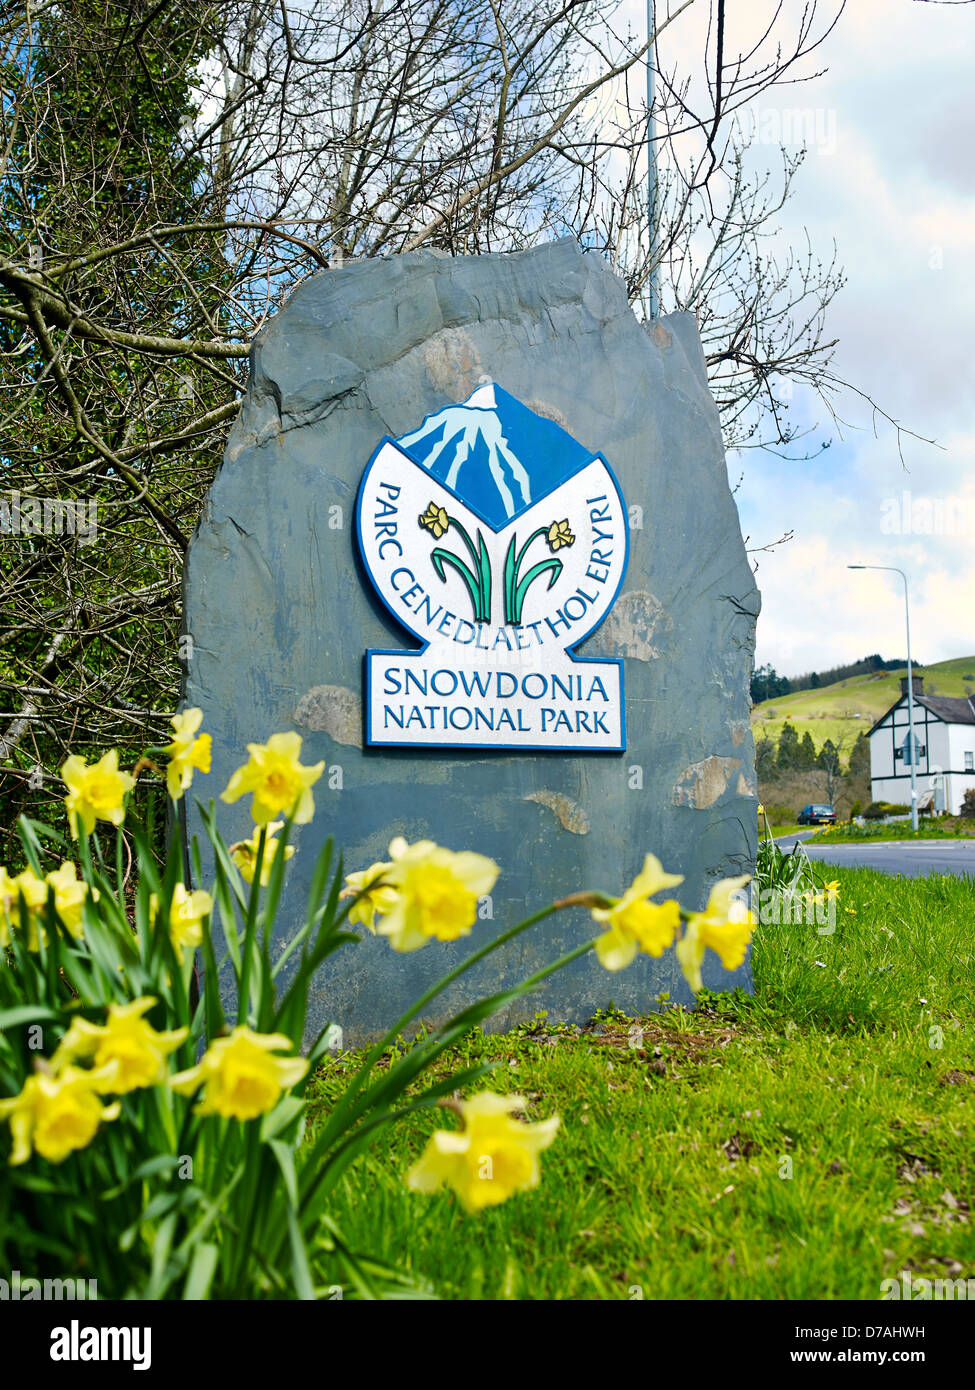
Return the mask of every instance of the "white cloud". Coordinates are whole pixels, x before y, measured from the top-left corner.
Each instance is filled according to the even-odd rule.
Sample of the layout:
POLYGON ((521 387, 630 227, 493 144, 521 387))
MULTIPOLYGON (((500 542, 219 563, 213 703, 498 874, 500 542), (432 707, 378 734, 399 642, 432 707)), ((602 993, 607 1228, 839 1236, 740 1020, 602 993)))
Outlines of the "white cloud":
MULTIPOLYGON (((907 440, 903 467, 892 430, 879 422, 875 439, 870 411, 851 396, 841 412, 861 429, 835 431, 824 408, 797 401, 797 411, 819 421, 815 439, 832 437, 833 448, 805 465, 745 455, 745 479, 737 499, 751 545, 767 543, 791 527, 795 541, 758 557, 764 611, 758 625, 758 656, 789 675, 878 651, 893 657, 904 652, 903 606, 898 576, 846 571, 852 561, 899 566, 909 573, 915 653, 928 662, 975 652, 975 537, 971 524, 975 502, 975 355, 970 344, 975 315, 975 189, 971 174, 973 122, 970 98, 970 53, 975 13, 967 7, 926 6, 902 0, 855 0, 821 53, 831 72, 811 85, 763 97, 762 108, 806 106, 836 114, 834 152, 810 152, 783 218, 783 242, 801 243, 807 228, 815 248, 828 254, 834 237, 849 278, 830 315, 828 336, 840 338, 834 367, 910 428, 941 443, 942 449, 907 440), (883 528, 884 502, 909 492, 908 514, 924 519, 926 499, 935 518, 941 505, 941 531, 900 533, 883 528)), ((740 460, 729 459, 730 472, 737 477, 740 460)), ((748 1, 751 13, 767 8, 748 1)))

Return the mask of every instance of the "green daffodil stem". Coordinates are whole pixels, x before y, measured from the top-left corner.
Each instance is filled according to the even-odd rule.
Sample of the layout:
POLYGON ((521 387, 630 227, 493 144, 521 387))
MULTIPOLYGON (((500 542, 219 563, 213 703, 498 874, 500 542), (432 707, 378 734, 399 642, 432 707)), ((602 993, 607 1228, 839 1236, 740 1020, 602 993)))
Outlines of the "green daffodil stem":
MULTIPOLYGON (((319 1148, 325 1154, 333 1141, 330 1131, 338 1124, 339 1133, 348 1127, 348 1123, 339 1123, 341 1106, 330 1116, 330 1123, 319 1137, 305 1170, 315 1175, 300 1198, 299 1212, 303 1215, 323 1180, 345 1150, 354 1143, 358 1142, 365 1131, 391 1121, 404 1111, 383 1112, 363 1122, 318 1166, 315 1161, 319 1148), (326 1132, 330 1142, 323 1144, 326 1132)), ((431 999, 450 982, 498 946, 560 909, 553 905, 527 919, 463 962, 426 995, 418 1008, 431 999)), ((574 948, 519 983, 511 993, 519 995, 526 994, 544 979, 594 948, 594 941, 587 941, 574 948)), ((456 1023, 450 1019, 438 1032, 438 1037, 447 1039, 435 1050, 434 1057, 450 1044, 449 1033, 456 1023)), ((386 1038, 395 1037, 415 1013, 415 1008, 397 1024, 386 1038)), ((407 1109, 424 1108, 435 1103, 435 1094, 407 1109)), ((358 1085, 362 1068, 348 1088, 358 1085)), ((376 1048, 363 1067, 371 1067, 376 1048)), ((386 1043, 385 1039, 375 1047, 382 1049, 386 1043)))
MULTIPOLYGON (((355 1074, 351 1079, 341 1100, 321 1132, 315 1146, 324 1153, 333 1139, 359 1111, 356 1102, 376 1061, 425 1007, 456 980, 493 952, 525 931, 567 906, 579 905, 563 899, 561 904, 552 904, 525 919, 485 945, 461 962, 427 991, 387 1032, 372 1048, 355 1074)), ((590 948, 591 943, 587 943, 532 979, 540 979, 572 958, 590 948)))
POLYGON ((246 919, 243 937, 243 955, 241 973, 239 982, 238 1015, 238 1025, 247 1025, 249 1013, 249 997, 253 955, 256 948, 256 927, 260 894, 260 883, 266 843, 266 826, 262 826, 255 861, 255 870, 248 902, 246 919))

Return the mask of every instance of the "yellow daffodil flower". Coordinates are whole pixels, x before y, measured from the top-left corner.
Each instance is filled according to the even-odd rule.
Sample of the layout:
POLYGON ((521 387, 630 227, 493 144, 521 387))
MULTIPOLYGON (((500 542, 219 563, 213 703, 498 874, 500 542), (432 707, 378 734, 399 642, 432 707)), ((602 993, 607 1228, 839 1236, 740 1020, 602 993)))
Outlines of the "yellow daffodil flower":
POLYGON ((46 903, 48 894, 47 884, 28 867, 12 878, 7 873, 5 869, 0 869, 0 945, 9 946, 11 929, 18 929, 26 934, 28 950, 37 951, 39 944, 39 915, 46 903), (26 908, 26 916, 21 912, 20 905, 21 894, 26 908))
POLYGON ((569 527, 568 518, 561 521, 552 521, 547 533, 547 542, 551 550, 555 552, 564 547, 570 547, 575 543, 575 538, 569 527))
POLYGON ((135 779, 128 773, 118 770, 118 750, 112 749, 89 768, 85 759, 77 755, 69 756, 61 769, 61 776, 69 791, 64 800, 72 835, 78 839, 81 827, 88 835, 93 832, 97 820, 107 820, 117 827, 124 821, 124 797, 135 785, 135 779))
POLYGON ((351 873, 345 876, 346 887, 341 891, 340 898, 354 897, 358 899, 349 911, 348 920, 350 924, 360 924, 375 934, 375 915, 385 916, 393 909, 398 897, 397 890, 385 883, 377 883, 392 867, 390 863, 377 862, 362 871, 351 873))
MULTIPOLYGON (((53 888, 56 911, 65 927, 74 938, 82 937, 82 913, 83 905, 88 895, 88 885, 77 877, 76 865, 66 860, 58 869, 47 874, 45 882, 53 888)), ((98 893, 96 889, 93 894, 93 899, 97 901, 98 893)))
MULTIPOLYGON (((176 883, 169 907, 169 935, 176 953, 181 961, 185 951, 194 951, 203 944, 203 918, 213 910, 213 899, 200 888, 191 893, 184 883, 176 883)), ((159 900, 153 892, 149 898, 149 925, 154 926, 159 910, 159 900)))
POLYGON ((469 933, 476 918, 478 898, 490 892, 498 878, 499 866, 487 857, 471 852, 454 853, 429 841, 420 841, 411 846, 400 836, 390 844, 391 863, 387 866, 386 877, 397 896, 380 920, 377 931, 388 937, 393 950, 408 952, 422 947, 432 938, 447 942, 469 933))
POLYGON ((28 949, 37 951, 41 932, 40 919, 47 902, 49 888, 53 890, 56 910, 68 932, 74 937, 80 939, 82 935, 82 906, 88 894, 88 885, 77 877, 76 866, 70 862, 63 862, 59 869, 49 872, 43 880, 38 878, 29 867, 12 879, 0 865, 0 946, 10 946, 10 928, 16 926, 26 930, 28 949), (21 921, 18 905, 19 893, 23 894, 27 910, 26 920, 21 921))
MULTIPOLYGON (((256 868, 261 830, 257 828, 251 838, 230 846, 229 852, 242 877, 248 884, 252 884, 256 868)), ((268 885, 278 847, 274 837, 284 826, 284 821, 277 821, 266 825, 267 833, 261 869, 260 886, 264 888, 268 885)), ((291 845, 285 845, 284 856, 286 862, 295 854, 295 848, 291 845)))
POLYGON ((682 939, 677 943, 676 954, 684 975, 695 994, 702 988, 701 969, 705 951, 709 947, 719 955, 724 969, 733 970, 742 964, 756 919, 745 903, 735 896, 749 880, 748 874, 721 880, 712 888, 707 905, 701 913, 692 914, 682 939))
POLYGON ((287 1036, 279 1034, 263 1035, 242 1026, 234 1029, 229 1036, 213 1042, 198 1065, 170 1078, 169 1085, 183 1095, 191 1094, 202 1086, 203 1093, 196 1108, 199 1115, 216 1114, 244 1121, 252 1119, 271 1110, 283 1092, 295 1085, 303 1078, 308 1068, 307 1061, 299 1057, 274 1057, 271 1053, 292 1049, 292 1042, 287 1036))
POLYGON ((113 1120, 120 1114, 119 1102, 104 1106, 95 1089, 102 1079, 94 1073, 68 1066, 57 1075, 37 1073, 28 1078, 18 1096, 0 1101, 0 1119, 9 1120, 13 1142, 10 1164, 14 1166, 27 1162, 33 1150, 52 1163, 60 1163, 73 1151, 86 1147, 94 1137, 101 1123, 113 1120))
POLYGON ((273 734, 266 745, 248 744, 249 762, 234 772, 220 799, 231 804, 248 792, 253 792, 251 815, 256 825, 265 825, 280 814, 292 814, 296 824, 308 824, 314 813, 314 802, 310 787, 320 778, 325 766, 324 760, 313 766, 303 767, 299 761, 302 739, 296 732, 273 734))
POLYGON ((595 950, 600 963, 609 971, 616 971, 630 965, 639 950, 658 957, 673 943, 680 920, 679 905, 673 899, 658 905, 646 900, 655 893, 683 882, 683 876, 666 873, 656 856, 647 854, 643 868, 624 895, 612 907, 592 909, 592 918, 608 928, 596 941, 595 950))
POLYGON ((431 1137, 420 1159, 407 1171, 406 1184, 412 1190, 431 1194, 445 1184, 453 1190, 468 1213, 504 1202, 516 1191, 539 1185, 538 1154, 553 1143, 560 1123, 558 1115, 532 1125, 512 1119, 512 1112, 525 1110, 526 1100, 520 1095, 502 1096, 486 1090, 459 1104, 464 1124, 460 1131, 437 1130, 431 1137))
POLYGON ((211 912, 213 904, 211 896, 203 890, 188 891, 184 883, 177 883, 174 888, 170 909, 170 932, 172 943, 181 961, 186 950, 194 950, 203 944, 203 919, 211 912))
POLYGON ((765 815, 765 809, 763 804, 759 803, 757 809, 758 815, 765 815))
POLYGON ((0 948, 9 948, 11 940, 10 931, 13 921, 13 914, 17 899, 17 895, 13 880, 9 875, 5 867, 0 864, 0 948))
POLYGON ((428 529, 436 539, 440 539, 449 529, 449 517, 444 507, 438 507, 432 500, 425 513, 419 516, 418 520, 421 528, 428 529))
POLYGON ((54 1071, 79 1059, 93 1057, 94 1074, 100 1078, 95 1088, 121 1094, 152 1085, 164 1079, 167 1056, 182 1044, 188 1035, 188 1028, 162 1032, 154 1030, 143 1016, 157 1003, 153 997, 144 997, 127 1004, 109 1006, 105 1026, 100 1026, 79 1018, 70 1025, 51 1061, 54 1071))
POLYGON ((174 740, 163 750, 170 756, 167 768, 167 788, 170 798, 176 802, 192 784, 194 769, 208 774, 211 766, 211 735, 207 733, 197 735, 203 716, 199 708, 190 708, 175 715, 170 722, 174 732, 174 740))

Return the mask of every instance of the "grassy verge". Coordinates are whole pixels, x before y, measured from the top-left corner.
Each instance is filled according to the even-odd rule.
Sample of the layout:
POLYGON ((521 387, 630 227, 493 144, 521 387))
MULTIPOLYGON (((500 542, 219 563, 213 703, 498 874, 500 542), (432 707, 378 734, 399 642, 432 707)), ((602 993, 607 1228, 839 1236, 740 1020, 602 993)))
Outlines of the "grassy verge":
POLYGON ((975 820, 956 818, 949 820, 926 821, 919 820, 918 832, 914 832, 909 821, 890 823, 867 823, 862 826, 844 825, 820 830, 806 843, 838 844, 845 843, 859 843, 863 841, 905 841, 957 839, 967 839, 975 836, 975 820))
MULTIPOLYGON (((769 830, 773 839, 788 835, 795 834, 809 828, 796 824, 787 824, 783 825, 770 825, 769 830)), ((766 832, 760 817, 759 830, 759 834, 762 835, 766 832)))
MULTIPOLYGON (((460 1053, 463 1060, 493 1060, 493 1089, 524 1093, 531 1120, 559 1112, 564 1129, 542 1160, 541 1186, 473 1219, 463 1216, 450 1194, 427 1198, 405 1191, 401 1177, 433 1127, 451 1128, 452 1117, 423 1115, 400 1126, 386 1148, 354 1168, 340 1190, 334 1214, 352 1244, 406 1265, 429 1291, 447 1299, 674 1298, 879 1298, 881 1280, 906 1270, 935 1277, 975 1277, 972 1134, 975 1115, 972 977, 971 888, 951 877, 904 880, 866 870, 827 869, 841 883, 837 930, 831 937, 806 926, 762 927, 754 939, 755 996, 709 996, 695 1013, 673 1007, 633 1023, 611 1015, 580 1032, 538 1022, 503 1036, 475 1036, 460 1053)), ((341 1056, 317 1076, 314 1097, 320 1115, 353 1059, 341 1056)))

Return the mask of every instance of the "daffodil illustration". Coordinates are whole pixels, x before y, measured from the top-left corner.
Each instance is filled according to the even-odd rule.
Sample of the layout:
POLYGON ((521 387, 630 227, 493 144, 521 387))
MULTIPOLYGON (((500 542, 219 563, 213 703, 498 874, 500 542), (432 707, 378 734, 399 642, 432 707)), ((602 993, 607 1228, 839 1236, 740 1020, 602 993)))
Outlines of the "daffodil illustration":
POLYGON ((437 540, 452 528, 460 537, 472 558, 473 568, 451 551, 438 547, 431 552, 431 561, 439 578, 445 582, 445 564, 454 569, 463 580, 470 596, 475 622, 489 622, 491 597, 491 567, 489 554, 483 537, 478 530, 476 547, 464 526, 455 518, 450 516, 444 508, 431 501, 427 509, 418 519, 421 528, 429 530, 437 540))
POLYGON ((555 552, 564 547, 570 547, 574 544, 575 538, 569 527, 568 518, 561 521, 553 521, 547 531, 547 541, 551 551, 555 552))
POLYGON ((427 509, 418 519, 420 527, 429 530, 438 541, 449 529, 450 519, 445 509, 437 506, 435 502, 431 501, 427 509))
POLYGON ((537 528, 519 550, 516 536, 512 537, 506 556, 504 580, 505 616, 506 623, 517 626, 521 624, 524 601, 530 586, 544 574, 549 574, 548 589, 552 588, 562 572, 563 565, 560 560, 552 558, 533 565, 522 578, 521 573, 522 562, 533 543, 543 536, 552 552, 574 545, 575 537, 569 527, 568 517, 561 521, 555 520, 547 527, 537 528))

